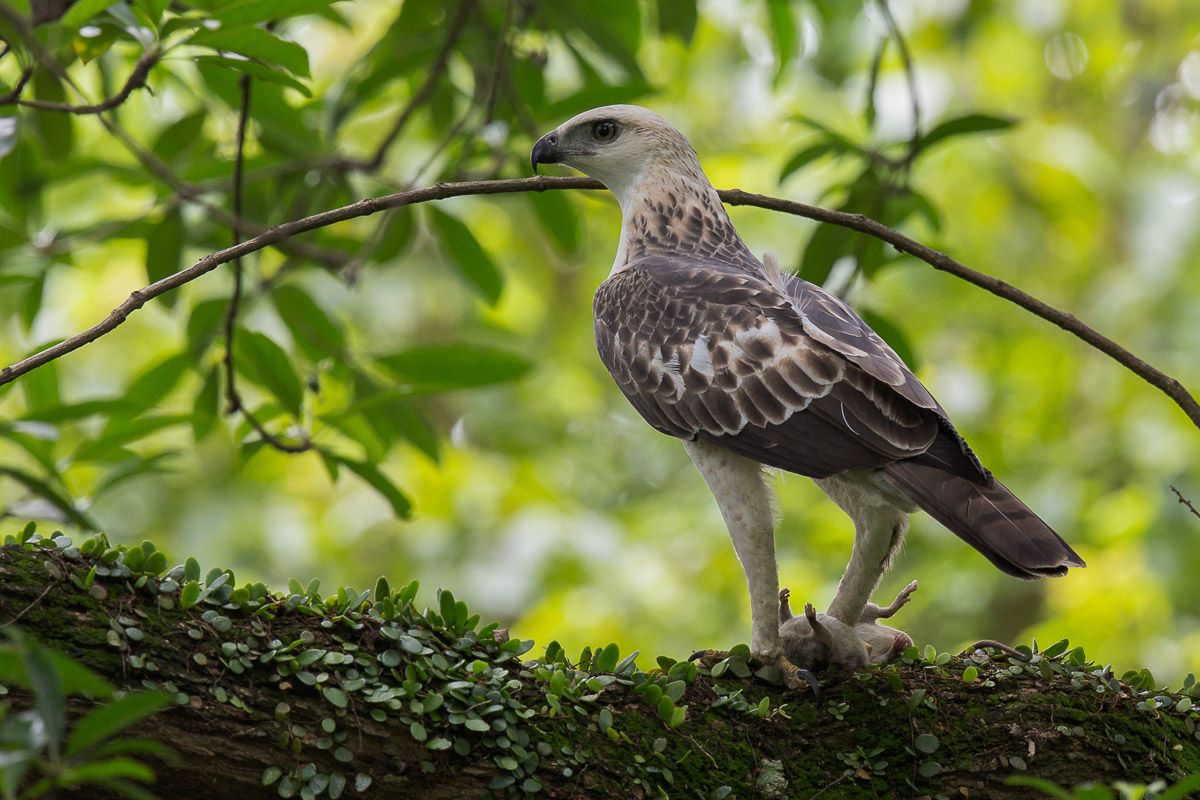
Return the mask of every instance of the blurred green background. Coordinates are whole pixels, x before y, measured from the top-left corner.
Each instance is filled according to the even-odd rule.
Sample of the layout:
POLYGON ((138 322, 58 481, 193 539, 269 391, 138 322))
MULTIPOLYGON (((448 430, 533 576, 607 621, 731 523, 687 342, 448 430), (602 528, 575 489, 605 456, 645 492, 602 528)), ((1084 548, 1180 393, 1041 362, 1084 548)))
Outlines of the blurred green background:
MULTIPOLYGON (((5 365, 96 322, 137 288, 229 243, 229 229, 203 202, 228 210, 241 73, 256 65, 248 136, 245 216, 266 225, 435 180, 527 176, 531 142, 576 112, 608 101, 650 105, 689 136, 714 184, 865 212, 1074 314, 1195 390, 1200 378, 1200 8, 1190 0, 1123 2, 912 0, 891 5, 914 61, 921 130, 967 115, 991 115, 1017 124, 943 140, 903 166, 914 117, 901 53, 878 3, 651 0, 589 3, 300 2, 270 34, 243 4, 135 2, 125 7, 82 2, 63 19, 24 31, 5 21, 0 95, 34 67, 24 98, 83 102, 46 61, 60 65, 91 102, 115 93, 146 46, 166 49, 148 84, 104 119, 0 104, 0 359, 5 365), (200 194, 186 197, 119 137, 122 132, 200 194), (370 159, 405 107, 412 111, 376 170, 344 158, 370 159)), ((647 428, 615 388, 593 350, 589 298, 611 268, 621 216, 607 192, 556 192, 452 200, 340 224, 301 238, 326 258, 269 249, 247 259, 240 334, 259 349, 239 355, 239 389, 271 431, 309 434, 319 449, 292 456, 263 446, 240 418, 223 416, 221 319, 232 283, 228 265, 147 306, 111 335, 0 389, 0 535, 17 532, 30 517, 70 529, 66 505, 117 542, 153 541, 179 562, 187 556, 281 588, 289 576, 368 588, 378 575, 450 588, 473 609, 544 645, 556 638, 570 651, 610 641, 652 655, 734 645, 750 634, 747 588, 714 503, 679 444, 647 428)), ((752 248, 843 292, 904 353, 986 464, 1069 541, 1090 564, 1062 579, 1027 584, 1008 578, 923 514, 878 594, 885 601, 914 577, 922 586, 896 621, 920 643, 953 650, 982 637, 1047 645, 1065 636, 1116 668, 1147 667, 1169 684, 1200 666, 1200 525, 1168 487, 1200 504, 1200 434, 1168 399, 1096 351, 1020 309, 916 261, 842 235, 804 257, 815 223, 766 211, 735 207, 730 214, 752 248)), ((851 550, 851 524, 806 478, 780 475, 779 575, 796 597, 827 605, 851 550)))

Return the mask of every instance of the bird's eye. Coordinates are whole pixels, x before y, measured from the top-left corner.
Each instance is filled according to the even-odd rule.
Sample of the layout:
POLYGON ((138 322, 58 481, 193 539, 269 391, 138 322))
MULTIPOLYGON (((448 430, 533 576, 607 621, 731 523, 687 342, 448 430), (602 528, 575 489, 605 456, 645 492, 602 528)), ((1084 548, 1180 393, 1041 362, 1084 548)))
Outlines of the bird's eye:
POLYGON ((617 131, 617 124, 611 121, 608 120, 595 123, 592 130, 593 136, 598 140, 604 142, 610 141, 615 138, 617 131))

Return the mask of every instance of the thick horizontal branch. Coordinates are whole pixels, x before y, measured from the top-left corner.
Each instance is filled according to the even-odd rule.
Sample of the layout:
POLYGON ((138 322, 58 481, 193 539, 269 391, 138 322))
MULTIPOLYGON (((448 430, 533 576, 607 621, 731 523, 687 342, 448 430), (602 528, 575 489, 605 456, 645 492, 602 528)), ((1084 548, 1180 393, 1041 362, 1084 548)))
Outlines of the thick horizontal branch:
MULTIPOLYGON (((0 371, 0 385, 71 352, 112 331, 149 300, 185 284, 234 259, 278 243, 298 234, 398 207, 461 196, 517 193, 532 191, 604 188, 597 180, 581 177, 535 177, 530 178, 446 183, 370 199, 272 227, 238 245, 214 252, 187 268, 136 291, 100 323, 0 371)), ((759 207, 846 227, 878 238, 938 269, 950 273, 1013 303, 1071 333, 1117 361, 1174 400, 1196 426, 1200 429, 1200 403, 1175 379, 1168 376, 1077 319, 1000 280, 977 271, 868 217, 822 208, 784 199, 730 189, 718 191, 723 201, 731 205, 759 207)))
MULTIPOLYGON (((641 671, 633 652, 623 661, 615 644, 571 662, 554 644, 515 658, 535 643, 501 643, 444 590, 428 612, 413 603, 416 588, 394 591, 383 578, 372 593, 343 588, 330 598, 315 593, 268 593, 265 586, 236 585, 228 571, 186 602, 186 566, 156 575, 140 547, 121 551, 94 544, 44 543, 0 547, 0 622, 16 621, 44 647, 70 655, 120 689, 161 688, 175 695, 175 704, 121 735, 150 738, 175 750, 177 762, 158 766, 157 797, 274 798, 350 785, 343 797, 448 800, 481 797, 510 785, 555 800, 673 796, 761 797, 765 774, 791 798, 951 796, 1011 800, 1030 798, 1027 788, 1004 785, 1009 775, 1028 774, 1069 786, 1087 780, 1179 778, 1194 770, 1200 751, 1184 695, 1127 684, 1063 643, 1040 654, 985 651, 983 643, 958 657, 908 658, 857 673, 829 671, 821 674, 821 700, 765 682, 744 656, 727 659, 722 671, 659 659, 662 670, 641 671), (871 755, 846 770, 854 753, 871 755)), ((17 688, 0 702, 15 713, 38 705, 17 688)), ((116 792, 90 786, 74 796, 108 800, 116 792)), ((74 722, 94 705, 80 699, 67 707, 74 722)))

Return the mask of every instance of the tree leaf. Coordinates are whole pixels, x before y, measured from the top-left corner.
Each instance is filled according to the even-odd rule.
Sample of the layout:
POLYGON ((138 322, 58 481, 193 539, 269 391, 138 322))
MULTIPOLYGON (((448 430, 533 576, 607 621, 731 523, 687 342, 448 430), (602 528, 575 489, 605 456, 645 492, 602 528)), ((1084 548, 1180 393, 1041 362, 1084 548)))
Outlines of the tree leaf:
POLYGON ((1073 800, 1072 795, 1052 781, 1043 778, 1028 776, 1018 776, 1014 775, 1005 780, 1005 785, 1027 787, 1059 800, 1073 800))
POLYGON ((886 36, 881 38, 871 64, 867 86, 864 99, 864 121, 868 130, 873 130, 876 119, 876 108, 875 97, 882 60, 890 39, 886 36))
POLYGON ((138 7, 143 10, 150 22, 156 26, 161 20, 163 13, 168 5, 170 4, 170 0, 136 0, 138 7))
MULTIPOLYGON (((41 143, 47 156, 52 160, 67 159, 72 155, 74 147, 73 115, 54 111, 40 109, 33 112, 34 122, 41 143)), ((65 90, 57 78, 48 70, 39 69, 34 71, 33 85, 37 99, 61 103, 67 100, 65 90)))
POLYGON ((171 695, 163 692, 149 691, 132 693, 107 705, 100 706, 81 719, 75 726, 67 742, 65 754, 71 756, 114 735, 165 707, 171 702, 171 695))
POLYGON ((113 688, 97 673, 80 663, 64 655, 51 650, 46 650, 48 657, 54 664, 58 674, 63 694, 85 693, 101 699, 109 697, 113 694, 113 688))
POLYGON ((413 385, 421 391, 440 391, 481 386, 516 380, 524 375, 532 366, 531 362, 519 355, 487 346, 461 343, 410 348, 378 359, 378 363, 399 379, 413 385))
POLYGON ((767 6, 771 22, 770 30, 775 46, 778 62, 775 78, 776 85, 796 52, 796 25, 792 13, 790 0, 767 0, 767 6))
MULTIPOLYGON (((180 210, 177 206, 166 212, 158 224, 154 225, 146 239, 146 273, 150 282, 156 282, 181 270, 184 232, 184 226, 180 210)), ((173 308, 179 297, 178 292, 168 292, 158 298, 169 308, 173 308)))
POLYGON ((210 369, 200 390, 196 397, 193 405, 192 424, 193 437, 196 442, 207 436, 215 426, 218 418, 219 394, 218 366, 210 369))
POLYGON ((144 763, 125 757, 117 757, 108 759, 86 763, 64 769, 58 779, 66 785, 70 785, 88 782, 106 782, 119 778, 128 778, 146 783, 153 783, 155 776, 153 770, 144 763))
POLYGON ((207 111, 196 111, 181 118, 160 132, 151 149, 160 159, 170 164, 195 145, 201 135, 204 123, 208 116, 207 111))
POLYGON ((271 296, 276 309, 291 332, 296 343, 315 360, 325 357, 345 358, 345 338, 342 330, 304 290, 294 285, 285 284, 277 287, 272 291, 271 296))
POLYGON ((951 137, 960 135, 1001 130, 1014 126, 1018 120, 983 114, 971 114, 942 122, 921 139, 919 152, 924 152, 934 145, 951 137))
POLYGON ((233 52, 248 58, 258 59, 264 63, 281 67, 293 75, 306 78, 310 77, 307 52, 301 45, 281 38, 262 28, 246 26, 232 28, 200 29, 187 42, 192 45, 211 48, 221 51, 233 52))
POLYGON ((46 742, 52 758, 57 759, 66 718, 65 700, 66 696, 58 671, 49 651, 22 635, 17 638, 17 644, 20 667, 24 673, 22 682, 32 689, 34 696, 34 709, 45 729, 46 742))
POLYGON ((74 451, 73 458, 78 461, 119 461, 127 457, 127 451, 120 449, 123 445, 136 441, 164 428, 190 422, 192 418, 188 415, 163 415, 161 416, 147 416, 128 421, 111 421, 99 437, 86 440, 74 451))
POLYGON ((410 516, 412 505, 407 496, 399 489, 379 470, 372 464, 322 452, 326 458, 346 467, 355 473, 384 496, 398 517, 406 519, 410 516))
POLYGON ((435 208, 428 208, 429 218, 443 248, 457 266, 460 272, 483 296, 492 305, 498 301, 503 285, 503 278, 498 268, 479 243, 466 225, 456 218, 435 208))
POLYGON ((186 327, 188 350, 194 361, 200 362, 211 344, 220 333, 228 301, 224 299, 209 299, 196 304, 192 309, 186 327))
POLYGON ((267 335, 239 327, 236 333, 234 349, 237 369, 251 380, 269 390, 293 416, 300 417, 304 391, 302 383, 285 351, 267 335))
POLYGON ((818 285, 823 284, 828 278, 836 261, 851 254, 851 240, 853 232, 846 228, 829 224, 819 224, 804 251, 799 273, 803 279, 818 285))
POLYGON ((658 0, 658 29, 664 34, 670 34, 676 36, 685 45, 691 42, 698 18, 696 4, 696 0, 658 0))
POLYGON ((49 265, 45 265, 41 271, 31 279, 22 299, 20 310, 20 319, 26 332, 30 332, 41 308, 45 294, 46 278, 49 265))
POLYGON ((22 420, 58 423, 83 419, 99 414, 106 415, 132 415, 138 411, 138 406, 122 399, 113 400, 93 400, 61 405, 57 404, 33 408, 21 417, 22 420))
POLYGON ((271 65, 249 60, 216 55, 202 55, 195 58, 197 64, 210 65, 227 69, 273 83, 295 89, 306 97, 312 98, 312 93, 308 86, 283 70, 271 65))
POLYGON ((1182 779, 1157 796, 1156 800, 1184 800, 1200 789, 1200 773, 1196 773, 1182 779))
POLYGON ((271 20, 278 20, 313 13, 327 8, 334 0, 290 0, 286 3, 280 3, 276 0, 241 0, 221 8, 213 14, 213 18, 220 21, 225 29, 241 25, 250 25, 271 20))
POLYGON ((779 181, 782 182, 793 173, 810 163, 828 154, 844 152, 843 148, 835 141, 826 140, 818 142, 802 149, 792 156, 781 171, 779 181))
POLYGON ((177 353, 157 363, 144 371, 129 384, 124 393, 125 397, 145 409, 152 408, 176 386, 189 366, 190 361, 186 354, 177 353))
POLYGON ((531 192, 526 195, 542 228, 560 249, 568 253, 578 252, 581 224, 573 204, 564 192, 531 192))
POLYGON ((0 475, 5 475, 15 480, 62 512, 65 519, 85 530, 93 531, 98 529, 92 521, 75 507, 74 503, 66 496, 39 478, 15 467, 0 466, 0 475))
POLYGON ((415 226, 415 211, 410 207, 401 207, 387 211, 379 224, 385 227, 372 256, 376 262, 383 263, 390 261, 398 256, 411 239, 415 226))
POLYGON ((613 672, 619 660, 619 647, 615 642, 608 645, 596 655, 593 667, 593 671, 598 672, 613 672))
POLYGON ((77 28, 97 15, 113 4, 113 0, 80 0, 71 6, 61 19, 62 24, 72 28, 77 28))

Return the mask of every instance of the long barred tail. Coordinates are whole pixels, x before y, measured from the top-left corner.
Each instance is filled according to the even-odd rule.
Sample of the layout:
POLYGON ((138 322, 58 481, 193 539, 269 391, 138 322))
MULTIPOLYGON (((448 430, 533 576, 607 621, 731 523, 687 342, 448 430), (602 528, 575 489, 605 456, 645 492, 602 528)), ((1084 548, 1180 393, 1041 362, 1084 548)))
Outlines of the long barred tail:
POLYGON ((1012 576, 1030 580, 1045 576, 1063 576, 1069 567, 1085 567, 1085 563, 1065 541, 999 481, 992 478, 982 485, 948 471, 934 460, 920 456, 892 463, 882 470, 891 485, 991 561, 997 568, 1012 576))

